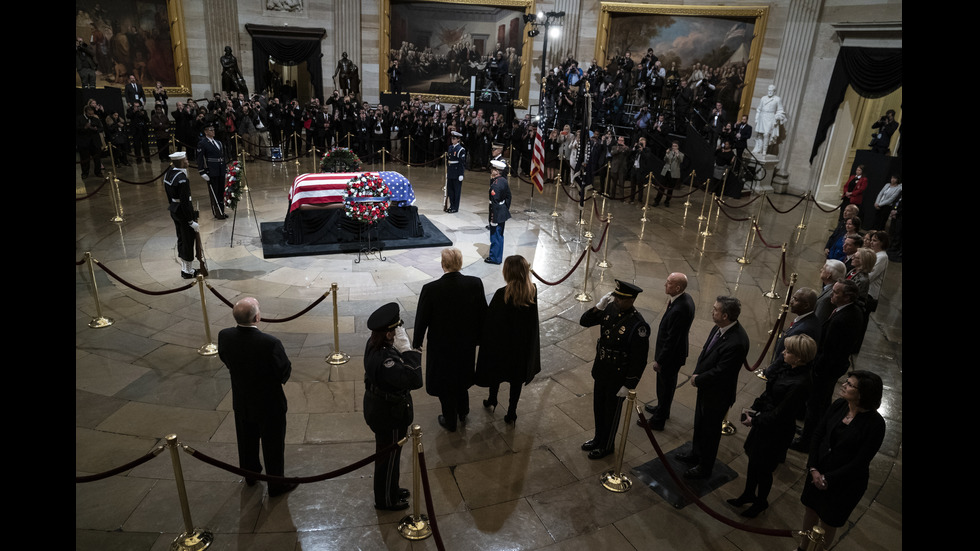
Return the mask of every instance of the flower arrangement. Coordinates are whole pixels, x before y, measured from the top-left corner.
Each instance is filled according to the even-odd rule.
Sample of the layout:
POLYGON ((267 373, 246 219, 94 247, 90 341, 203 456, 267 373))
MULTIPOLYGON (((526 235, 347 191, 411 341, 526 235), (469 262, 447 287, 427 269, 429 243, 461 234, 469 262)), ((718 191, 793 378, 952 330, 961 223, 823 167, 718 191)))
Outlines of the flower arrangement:
POLYGON ((320 172, 357 172, 361 170, 361 161, 354 152, 347 148, 341 148, 335 147, 325 153, 320 162, 320 172))
POLYGON ((238 203, 243 193, 243 186, 241 178, 241 165, 240 161, 233 161, 228 167, 225 178, 224 199, 227 208, 236 209, 238 203))
POLYGON ((384 219, 388 214, 390 190, 379 175, 372 176, 368 173, 364 173, 351 179, 347 184, 344 205, 346 216, 361 222, 373 223, 384 219), (379 200, 370 200, 377 197, 379 200))

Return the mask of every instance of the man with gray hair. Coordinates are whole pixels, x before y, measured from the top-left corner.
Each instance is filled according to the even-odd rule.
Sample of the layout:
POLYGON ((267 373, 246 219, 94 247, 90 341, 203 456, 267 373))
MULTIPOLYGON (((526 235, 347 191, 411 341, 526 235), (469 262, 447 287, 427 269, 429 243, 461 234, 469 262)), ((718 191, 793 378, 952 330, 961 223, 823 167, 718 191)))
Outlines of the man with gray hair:
MULTIPOLYGON (((238 301, 233 308, 233 316, 238 326, 222 330, 218 337, 219 357, 231 373, 233 405, 240 468, 257 473, 262 473, 262 465, 259 459, 259 447, 260 441, 268 475, 280 477, 284 476, 284 457, 287 403, 283 388, 291 373, 291 365, 280 339, 260 331, 257 326, 261 318, 259 304, 255 298, 247 297, 238 301)), ((298 484, 269 482, 269 496, 275 497, 295 489, 298 484)), ((254 478, 246 477, 246 484, 251 487, 257 482, 254 478)))

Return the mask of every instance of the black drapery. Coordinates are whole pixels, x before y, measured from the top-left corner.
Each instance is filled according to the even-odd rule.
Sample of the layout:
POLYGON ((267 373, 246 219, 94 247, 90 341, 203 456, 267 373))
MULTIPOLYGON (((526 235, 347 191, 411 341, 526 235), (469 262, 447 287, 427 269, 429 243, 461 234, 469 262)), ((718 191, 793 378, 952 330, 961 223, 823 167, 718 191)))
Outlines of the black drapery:
POLYGON ((246 29, 252 37, 253 45, 254 89, 258 91, 266 89, 268 85, 267 77, 268 73, 267 69, 270 57, 284 65, 296 65, 306 60, 315 97, 323 101, 321 41, 326 34, 325 29, 317 29, 289 27, 272 27, 247 24, 246 29))
POLYGON ((818 149, 825 139, 830 126, 834 123, 839 106, 843 102, 847 88, 851 86, 860 96, 868 98, 878 98, 889 94, 902 86, 903 64, 902 48, 882 48, 842 47, 839 52, 828 90, 811 151, 810 164, 816 156, 818 149))

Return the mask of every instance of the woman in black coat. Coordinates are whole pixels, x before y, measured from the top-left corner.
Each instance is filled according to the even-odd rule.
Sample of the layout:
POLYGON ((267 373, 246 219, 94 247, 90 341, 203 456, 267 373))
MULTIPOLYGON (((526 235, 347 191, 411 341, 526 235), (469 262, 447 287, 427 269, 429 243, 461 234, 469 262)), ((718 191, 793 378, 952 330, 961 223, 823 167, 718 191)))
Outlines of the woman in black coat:
POLYGON ((519 255, 512 255, 505 259, 502 270, 506 285, 496 291, 487 311, 476 368, 476 381, 478 385, 489 387, 489 398, 483 401, 484 407, 496 409, 500 382, 510 383, 510 395, 505 422, 509 424, 516 420, 516 409, 523 385, 531 382, 536 374, 540 372, 540 348, 538 310, 536 302, 536 288, 530 278, 530 267, 525 258, 519 255))
POLYGON ((852 371, 841 386, 840 399, 831 405, 814 432, 810 454, 807 464, 808 476, 801 498, 806 510, 803 521, 807 531, 818 523, 825 531, 825 542, 828 547, 833 543, 837 529, 845 524, 867 489, 869 478, 869 466, 880 448, 885 434, 885 421, 877 411, 882 399, 883 385, 880 376, 868 371, 852 371))
POLYGON ((773 474, 780 461, 785 455, 795 433, 795 413, 806 402, 811 384, 809 364, 816 355, 817 345, 810 336, 803 334, 789 336, 785 339, 782 357, 775 360, 766 370, 766 390, 752 405, 751 409, 742 415, 741 424, 751 428, 743 446, 749 459, 745 488, 739 497, 727 500, 729 504, 738 507, 751 502, 752 506, 740 513, 743 517, 754 518, 768 507, 767 499, 773 483, 773 474))

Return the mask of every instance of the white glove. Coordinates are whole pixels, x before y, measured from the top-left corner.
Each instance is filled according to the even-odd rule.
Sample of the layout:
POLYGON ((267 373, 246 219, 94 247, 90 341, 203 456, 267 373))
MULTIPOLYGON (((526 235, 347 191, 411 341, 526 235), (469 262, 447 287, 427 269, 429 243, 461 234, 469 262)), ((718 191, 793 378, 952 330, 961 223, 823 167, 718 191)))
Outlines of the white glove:
POLYGON ((201 176, 204 181, 209 182, 210 180, 209 176, 206 174, 202 174, 201 176))
POLYGON ((199 223, 195 221, 194 221, 190 223, 191 228, 196 232, 199 232, 199 223))
POLYGON ((624 386, 622 386, 616 395, 617 397, 624 398, 626 397, 628 393, 628 389, 624 386))
POLYGON ((597 304, 596 303, 596 308, 600 310, 604 310, 607 306, 613 302, 613 292, 609 292, 601 297, 597 304))
POLYGON ((460 175, 458 179, 461 183, 464 179, 464 176, 460 175))
POLYGON ((399 326, 395 331, 394 344, 395 349, 402 353, 412 350, 411 344, 407 332, 403 326, 399 326))

